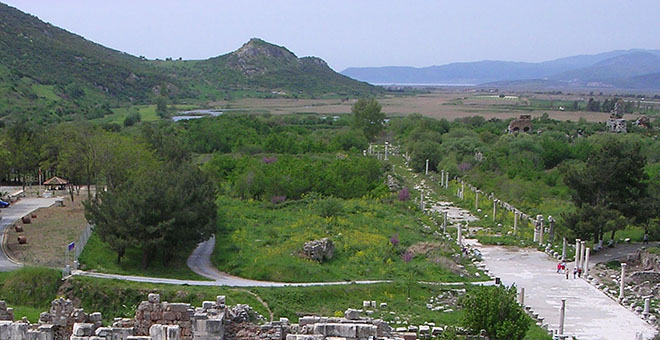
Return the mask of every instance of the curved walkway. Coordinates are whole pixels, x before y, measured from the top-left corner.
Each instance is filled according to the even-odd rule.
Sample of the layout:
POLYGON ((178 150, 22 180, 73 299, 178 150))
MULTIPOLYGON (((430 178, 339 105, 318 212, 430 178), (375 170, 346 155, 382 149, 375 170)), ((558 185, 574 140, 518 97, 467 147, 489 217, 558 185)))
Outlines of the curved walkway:
POLYGON ((264 281, 252 280, 230 275, 220 271, 211 264, 210 257, 214 249, 215 243, 215 236, 208 240, 200 243, 187 260, 187 265, 196 273, 204 277, 211 279, 211 281, 174 279, 166 278, 149 277, 101 273, 76 270, 72 272, 72 275, 108 279, 112 279, 137 282, 163 284, 202 286, 254 287, 294 287, 317 286, 345 285, 350 284, 371 284, 392 282, 389 280, 374 280, 352 281, 326 282, 304 283, 295 283, 264 281))
MULTIPOLYGON (((247 279, 231 275, 220 271, 211 264, 210 257, 213 251, 215 243, 215 238, 214 237, 204 242, 200 243, 187 260, 187 265, 196 273, 204 277, 211 279, 211 281, 174 279, 113 274, 90 272, 78 270, 73 271, 71 275, 108 279, 112 279, 148 283, 200 286, 254 287, 294 287, 327 286, 358 284, 392 283, 392 280, 368 280, 325 282, 297 283, 262 281, 247 279)), ((464 285, 464 282, 419 282, 424 284, 452 286, 457 285, 464 285)), ((475 282, 470 284, 491 284, 491 280, 484 282, 475 282)))
POLYGON ((3 208, 0 212, 0 271, 9 271, 19 269, 23 265, 10 259, 5 252, 5 229, 22 217, 31 213, 39 208, 52 206, 58 198, 23 198, 7 207, 8 208, 3 208))
POLYGON ((195 280, 188 280, 148 277, 101 273, 76 270, 72 272, 72 276, 81 276, 108 279, 112 279, 137 282, 163 284, 202 286, 217 286, 240 287, 296 287, 319 286, 345 285, 354 284, 366 284, 387 283, 393 281, 387 280, 374 280, 352 281, 326 282, 302 283, 289 283, 251 280, 228 275, 224 280, 209 281, 195 280))

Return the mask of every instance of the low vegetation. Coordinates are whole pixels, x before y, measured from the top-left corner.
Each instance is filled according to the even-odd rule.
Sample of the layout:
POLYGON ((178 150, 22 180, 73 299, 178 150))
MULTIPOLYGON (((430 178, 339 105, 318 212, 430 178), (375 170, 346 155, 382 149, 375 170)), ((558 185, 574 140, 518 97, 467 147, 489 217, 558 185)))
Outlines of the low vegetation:
POLYGON ((222 207, 224 228, 218 233, 213 261, 222 270, 238 276, 262 280, 293 282, 310 282, 373 279, 405 280, 412 275, 418 280, 435 281, 463 281, 474 280, 474 268, 467 260, 451 256, 458 251, 454 244, 431 234, 438 227, 426 217, 422 217, 405 202, 393 202, 391 198, 338 200, 309 195, 300 200, 276 204, 268 202, 246 201, 229 198, 219 198, 218 205, 222 207), (332 260, 321 263, 305 258, 302 249, 305 242, 326 237, 332 240, 336 248, 332 260))

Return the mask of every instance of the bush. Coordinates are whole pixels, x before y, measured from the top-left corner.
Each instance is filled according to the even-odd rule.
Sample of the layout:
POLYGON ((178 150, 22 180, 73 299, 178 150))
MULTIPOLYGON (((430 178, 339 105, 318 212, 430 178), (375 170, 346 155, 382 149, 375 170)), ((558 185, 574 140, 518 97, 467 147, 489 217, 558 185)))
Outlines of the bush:
POLYGON ((398 194, 398 200, 401 201, 405 201, 409 200, 410 196, 410 192, 408 188, 404 188, 400 190, 398 194))
POLYGON ((530 320, 516 300, 517 292, 515 285, 508 288, 496 286, 483 286, 481 287, 476 287, 463 299, 462 304, 465 308, 464 323, 469 328, 475 333, 485 330, 489 338, 495 340, 522 340, 525 336, 530 325, 530 320))
POLYGON ((329 197, 319 202, 318 207, 319 215, 326 218, 331 217, 335 217, 341 215, 343 212, 343 206, 340 200, 332 197, 329 197))
POLYGON ((141 116, 139 112, 137 111, 132 111, 134 112, 130 112, 124 119, 123 124, 126 127, 132 126, 139 122, 141 122, 141 116))

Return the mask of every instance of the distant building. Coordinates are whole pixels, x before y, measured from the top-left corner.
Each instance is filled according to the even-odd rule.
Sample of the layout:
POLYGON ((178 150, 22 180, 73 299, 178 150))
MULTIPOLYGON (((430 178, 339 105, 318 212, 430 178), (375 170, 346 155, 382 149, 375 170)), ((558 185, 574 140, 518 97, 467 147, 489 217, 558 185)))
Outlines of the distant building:
POLYGON ((510 122, 508 129, 508 133, 514 133, 523 132, 527 133, 531 132, 532 128, 531 115, 520 115, 520 117, 510 122))
POLYGON ((618 133, 627 133, 626 119, 618 118, 617 117, 614 113, 613 115, 611 115, 606 124, 609 131, 609 132, 618 133))

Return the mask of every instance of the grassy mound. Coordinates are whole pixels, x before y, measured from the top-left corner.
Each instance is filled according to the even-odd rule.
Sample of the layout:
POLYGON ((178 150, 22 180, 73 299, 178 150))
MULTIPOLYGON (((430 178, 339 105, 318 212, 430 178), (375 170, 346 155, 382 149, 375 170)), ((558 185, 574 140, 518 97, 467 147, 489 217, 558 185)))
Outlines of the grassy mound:
POLYGON ((61 274, 58 270, 45 268, 27 267, 16 271, 10 272, 0 272, 0 300, 6 301, 10 307, 13 307, 16 318, 26 316, 30 321, 34 322, 38 320, 40 312, 47 310, 50 306, 50 303, 57 295, 58 290, 61 284, 61 274))

